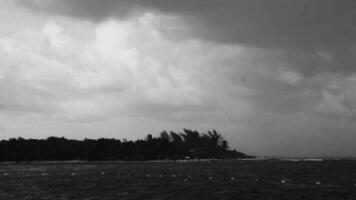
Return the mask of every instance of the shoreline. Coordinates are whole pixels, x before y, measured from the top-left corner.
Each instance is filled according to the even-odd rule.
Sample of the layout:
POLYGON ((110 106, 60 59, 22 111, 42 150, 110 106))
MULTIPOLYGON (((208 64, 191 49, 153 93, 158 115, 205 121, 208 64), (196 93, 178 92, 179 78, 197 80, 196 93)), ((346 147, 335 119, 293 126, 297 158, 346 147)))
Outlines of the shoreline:
POLYGON ((24 161, 18 162, 14 161, 8 162, 0 162, 0 165, 23 165, 30 164, 28 165, 35 164, 104 164, 127 163, 185 163, 208 162, 220 162, 243 161, 270 161, 293 162, 312 162, 335 161, 356 161, 356 158, 277 158, 262 157, 256 158, 222 159, 192 159, 170 160, 145 160, 147 161, 131 160, 127 161, 123 160, 114 160, 98 161, 92 160, 94 161, 77 160, 55 161, 24 161))

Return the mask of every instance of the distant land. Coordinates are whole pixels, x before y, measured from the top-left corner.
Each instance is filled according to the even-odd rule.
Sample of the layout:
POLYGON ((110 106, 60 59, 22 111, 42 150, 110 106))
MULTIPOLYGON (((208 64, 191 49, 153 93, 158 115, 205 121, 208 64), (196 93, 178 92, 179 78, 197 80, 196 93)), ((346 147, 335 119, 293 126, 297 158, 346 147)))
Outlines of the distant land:
POLYGON ((46 139, 30 139, 16 138, 0 141, 0 162, 20 162, 43 161, 68 161, 72 160, 83 161, 136 161, 159 160, 208 159, 215 159, 256 158, 253 156, 247 155, 234 149, 230 149, 227 141, 223 139, 222 135, 213 130, 205 133, 185 129, 181 133, 162 131, 158 137, 154 137, 149 134, 146 138, 133 141, 106 138, 77 140, 67 139, 63 137, 50 137, 46 139))

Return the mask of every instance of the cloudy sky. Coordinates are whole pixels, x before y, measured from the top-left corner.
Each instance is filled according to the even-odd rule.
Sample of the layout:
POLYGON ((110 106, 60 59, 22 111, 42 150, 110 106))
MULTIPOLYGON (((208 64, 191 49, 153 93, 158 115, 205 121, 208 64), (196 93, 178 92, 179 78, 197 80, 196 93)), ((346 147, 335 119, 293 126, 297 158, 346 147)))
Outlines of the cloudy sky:
POLYGON ((178 1, 152 0, 0 0, 0 140, 13 137, 36 138, 45 138, 52 135, 78 139, 103 137, 132 139, 141 138, 148 134, 158 135, 161 130, 180 130, 187 128, 203 131, 214 128, 223 134, 233 148, 256 155, 293 156, 356 156, 356 2, 352 0, 185 0, 178 1))

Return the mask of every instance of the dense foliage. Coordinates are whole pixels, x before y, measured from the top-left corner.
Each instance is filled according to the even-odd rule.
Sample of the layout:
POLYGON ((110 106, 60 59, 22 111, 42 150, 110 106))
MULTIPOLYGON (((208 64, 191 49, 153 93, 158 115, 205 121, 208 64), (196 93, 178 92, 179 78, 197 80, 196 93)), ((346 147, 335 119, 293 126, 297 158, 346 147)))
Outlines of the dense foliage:
POLYGON ((147 160, 170 159, 203 158, 247 158, 248 156, 235 150, 230 150, 227 141, 223 139, 221 135, 214 130, 202 134, 197 131, 193 131, 185 129, 183 133, 167 132, 163 131, 158 138, 148 134, 144 140, 128 141, 124 139, 123 141, 116 139, 98 139, 70 140, 65 138, 51 137, 44 140, 34 139, 26 139, 20 138, 0 141, 0 161, 40 161, 63 160, 147 160))

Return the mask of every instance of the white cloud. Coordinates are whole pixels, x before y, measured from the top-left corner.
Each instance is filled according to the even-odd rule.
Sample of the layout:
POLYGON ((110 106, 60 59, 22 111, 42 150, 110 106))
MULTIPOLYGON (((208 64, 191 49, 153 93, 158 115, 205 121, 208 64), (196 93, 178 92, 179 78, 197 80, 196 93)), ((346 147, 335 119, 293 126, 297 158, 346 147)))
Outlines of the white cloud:
POLYGON ((300 74, 294 71, 286 70, 279 70, 277 76, 280 80, 290 84, 295 85, 301 82, 303 78, 300 74))
POLYGON ((344 107, 343 100, 344 102, 344 95, 342 94, 332 94, 325 91, 322 92, 323 97, 323 101, 320 103, 316 109, 323 113, 330 114, 342 114, 349 111, 344 107))
MULTIPOLYGON (((39 90, 40 94, 27 93, 26 99, 36 99, 39 105, 46 105, 50 102, 52 116, 72 119, 86 117, 108 115, 125 110, 125 113, 130 113, 130 109, 134 109, 137 104, 151 105, 162 104, 168 109, 175 107, 205 106, 206 99, 210 93, 201 81, 200 73, 206 66, 207 62, 221 59, 216 51, 222 47, 208 45, 198 41, 189 41, 177 43, 166 38, 152 25, 156 19, 153 14, 145 14, 138 18, 127 21, 108 20, 94 28, 94 38, 83 43, 76 40, 64 26, 54 19, 49 19, 40 30, 29 28, 18 32, 12 36, 0 38, 1 76, 4 82, 11 76, 17 82, 19 90, 39 90)), ((29 100, 25 107, 36 112, 33 102, 29 100)), ((23 98, 8 93, 6 98, 11 99, 23 98)), ((4 105, 5 109, 9 109, 8 105, 4 105)))

